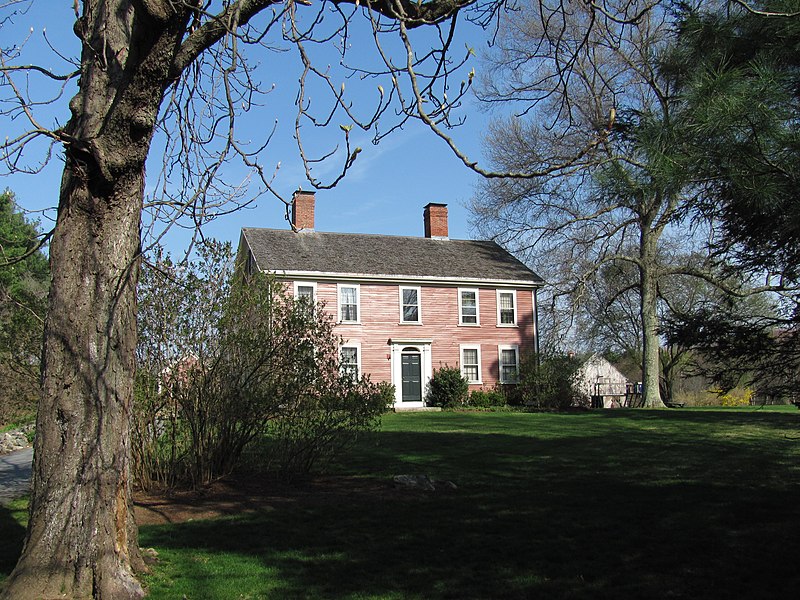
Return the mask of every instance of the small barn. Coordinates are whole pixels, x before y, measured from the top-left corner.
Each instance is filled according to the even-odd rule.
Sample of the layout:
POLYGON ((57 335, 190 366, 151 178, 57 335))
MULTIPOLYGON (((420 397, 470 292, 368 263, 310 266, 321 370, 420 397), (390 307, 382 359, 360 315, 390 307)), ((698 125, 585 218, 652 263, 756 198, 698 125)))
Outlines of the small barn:
POLYGON ((578 390, 591 398, 591 407, 596 408, 612 408, 625 406, 628 381, 624 375, 607 360, 598 354, 594 354, 585 361, 576 374, 576 386, 578 390))

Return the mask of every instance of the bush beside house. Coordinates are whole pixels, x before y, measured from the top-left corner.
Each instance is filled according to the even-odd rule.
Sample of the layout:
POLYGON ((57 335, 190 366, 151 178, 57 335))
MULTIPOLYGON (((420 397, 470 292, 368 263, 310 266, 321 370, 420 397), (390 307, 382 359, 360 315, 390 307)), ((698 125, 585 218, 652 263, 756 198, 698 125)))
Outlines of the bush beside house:
POLYGON ((429 382, 426 397, 426 405, 444 408, 459 408, 467 405, 469 397, 469 387, 468 382, 459 369, 445 365, 435 370, 429 382))

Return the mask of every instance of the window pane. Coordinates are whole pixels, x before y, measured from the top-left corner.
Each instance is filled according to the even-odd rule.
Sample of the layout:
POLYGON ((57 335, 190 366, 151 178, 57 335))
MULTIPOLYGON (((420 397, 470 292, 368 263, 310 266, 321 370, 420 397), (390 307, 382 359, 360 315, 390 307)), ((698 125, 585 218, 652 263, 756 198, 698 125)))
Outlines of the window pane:
POLYGON ((461 317, 462 323, 477 324, 477 308, 476 293, 471 291, 465 291, 461 293, 461 317))
POLYGON ((341 287, 340 290, 341 314, 341 321, 358 321, 357 292, 356 287, 341 287))
POLYGON ((463 370, 464 375, 468 381, 473 382, 478 381, 478 365, 464 365, 463 370))
POLYGON ((514 296, 510 293, 500 293, 500 320, 501 324, 515 324, 514 313, 514 296))
POLYGON ((297 300, 304 306, 313 311, 314 303, 314 287, 306 285, 297 285, 297 300))
POLYGON ((341 319, 344 321, 357 321, 357 306, 354 304, 350 305, 342 305, 342 315, 341 319))
POLYGON ((480 369, 478 365, 478 348, 463 348, 461 352, 461 371, 467 379, 467 381, 474 382, 479 381, 480 377, 479 378, 480 369))
POLYGON ((469 382, 475 382, 479 381, 478 348, 466 348, 462 350, 462 372, 469 382))
POLYGON ((348 375, 355 379, 358 377, 358 349, 355 347, 341 347, 341 370, 343 374, 348 375))
POLYGON ((341 287, 340 290, 341 296, 341 300, 342 304, 356 304, 356 289, 351 287, 341 287))
POLYGON ((464 349, 463 354, 463 364, 468 365, 477 365, 478 360, 477 355, 478 354, 477 349, 464 349))
POLYGON ((402 289, 402 322, 419 322, 419 311, 418 290, 405 288, 407 289, 402 289))
POLYGON ((419 320, 418 311, 418 306, 404 306, 403 311, 403 321, 410 321, 415 322, 419 320))
POLYGON ((506 382, 514 382, 518 379, 517 366, 517 351, 514 349, 502 349, 500 355, 500 371, 501 381, 506 382))

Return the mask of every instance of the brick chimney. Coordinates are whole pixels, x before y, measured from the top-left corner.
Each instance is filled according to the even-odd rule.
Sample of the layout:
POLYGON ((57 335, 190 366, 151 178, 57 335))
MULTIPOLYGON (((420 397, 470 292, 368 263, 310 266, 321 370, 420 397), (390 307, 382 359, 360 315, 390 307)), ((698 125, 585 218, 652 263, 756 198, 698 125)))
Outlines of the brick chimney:
POLYGON ((291 216, 293 228, 297 230, 305 230, 314 231, 315 219, 314 215, 315 209, 315 192, 309 191, 298 190, 294 192, 292 200, 292 212, 291 216))
POLYGON ((426 238, 443 239, 448 239, 448 213, 446 204, 436 203, 430 203, 424 207, 424 225, 426 238))

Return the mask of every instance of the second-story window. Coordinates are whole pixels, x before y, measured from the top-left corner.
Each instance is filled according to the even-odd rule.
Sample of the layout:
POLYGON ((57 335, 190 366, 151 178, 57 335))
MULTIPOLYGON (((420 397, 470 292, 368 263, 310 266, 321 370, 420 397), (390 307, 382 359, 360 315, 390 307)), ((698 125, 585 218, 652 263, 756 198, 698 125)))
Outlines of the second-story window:
POLYGON ((516 291, 497 291, 498 315, 498 325, 503 326, 512 326, 517 324, 516 299, 516 291))
POLYGON ((312 282, 295 282, 294 286, 295 298, 311 307, 314 306, 316 299, 316 284, 312 282))
POLYGON ((314 286, 310 285, 299 284, 297 288, 297 298, 307 299, 305 300, 312 302, 314 301, 314 286))
POLYGON ((359 322, 359 285, 351 285, 341 284, 338 286, 339 306, 339 310, 340 322, 345 323, 355 323, 359 322))
POLYGON ((420 292, 420 288, 416 287, 400 287, 400 301, 401 323, 421 323, 420 292))
POLYGON ((459 289, 459 324, 464 325, 479 325, 478 296, 478 289, 459 289))

